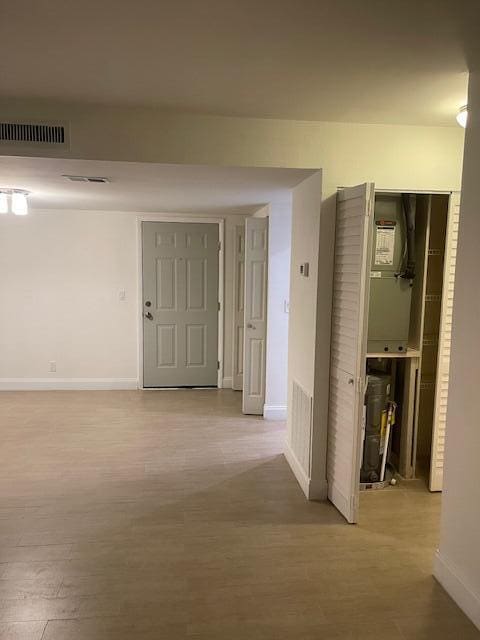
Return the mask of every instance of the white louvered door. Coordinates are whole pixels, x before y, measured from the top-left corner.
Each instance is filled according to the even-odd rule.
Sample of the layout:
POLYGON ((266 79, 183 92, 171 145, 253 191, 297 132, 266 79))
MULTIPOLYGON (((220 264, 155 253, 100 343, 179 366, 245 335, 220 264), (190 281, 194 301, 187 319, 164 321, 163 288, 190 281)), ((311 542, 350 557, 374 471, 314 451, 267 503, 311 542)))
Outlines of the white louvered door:
POLYGON ((356 523, 358 516, 359 479, 362 449, 362 430, 365 378, 369 281, 367 270, 371 241, 370 222, 374 206, 374 183, 369 183, 339 191, 337 205, 332 323, 330 388, 327 463, 328 491, 329 499, 350 523, 356 523))
POLYGON ((445 440, 446 420, 448 396, 453 307, 455 275, 460 207, 460 192, 453 192, 450 199, 445 250, 443 284, 437 367, 433 428, 429 487, 431 491, 441 491, 443 487, 443 475, 445 440))

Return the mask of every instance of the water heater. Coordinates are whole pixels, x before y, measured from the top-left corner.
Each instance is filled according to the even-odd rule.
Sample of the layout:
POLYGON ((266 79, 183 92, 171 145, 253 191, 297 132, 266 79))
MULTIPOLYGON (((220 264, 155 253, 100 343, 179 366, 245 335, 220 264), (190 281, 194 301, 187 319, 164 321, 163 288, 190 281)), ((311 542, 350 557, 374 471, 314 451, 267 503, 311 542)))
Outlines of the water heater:
POLYGON ((388 352, 402 352, 407 350, 409 333, 411 301, 415 262, 415 196, 410 194, 376 195, 373 225, 373 238, 370 265, 370 292, 367 351, 371 353, 388 352))

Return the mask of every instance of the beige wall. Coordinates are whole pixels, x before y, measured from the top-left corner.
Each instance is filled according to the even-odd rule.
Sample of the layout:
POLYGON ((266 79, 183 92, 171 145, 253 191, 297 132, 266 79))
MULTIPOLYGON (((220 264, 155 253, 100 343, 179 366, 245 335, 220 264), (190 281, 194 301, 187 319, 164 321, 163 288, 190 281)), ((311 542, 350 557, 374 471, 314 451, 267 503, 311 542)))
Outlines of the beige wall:
MULTIPOLYGON (((319 300, 317 296, 319 283, 319 261, 320 243, 322 239, 321 228, 322 174, 319 170, 294 188, 292 194, 292 225, 290 287, 290 302, 288 372, 288 412, 285 454, 306 496, 312 499, 326 497, 325 447, 312 451, 312 436, 309 422, 295 418, 293 408, 293 384, 299 385, 308 398, 312 399, 313 409, 317 403, 321 404, 326 412, 326 396, 328 385, 315 396, 316 386, 315 381, 324 365, 328 368, 330 328, 320 337, 325 349, 324 362, 317 362, 317 342, 318 336, 317 325, 319 314, 319 300), (308 275, 301 274, 301 266, 308 264, 308 275)), ((313 423, 313 433, 327 432, 325 416, 318 412, 319 419, 313 423)), ((330 318, 330 308, 325 313, 330 318)))
POLYGON ((469 118, 465 150, 463 183, 456 272, 455 299, 450 378, 452 382, 450 386, 448 412, 440 545, 435 570, 435 574, 457 602, 480 628, 480 416, 477 400, 480 383, 480 336, 478 326, 480 315, 480 195, 479 178, 480 156, 480 73, 470 77, 469 118))
POLYGON ((289 386, 293 379, 313 398, 315 369, 315 348, 317 305, 317 287, 321 197, 322 189, 322 180, 321 171, 305 180, 293 190, 292 205, 292 224, 290 288, 289 349, 289 386), (300 274, 300 265, 305 263, 309 264, 309 274, 307 278, 300 274))
MULTIPOLYGON (((43 102, 10 102, 3 100, 0 109, 0 118, 27 118, 41 120, 51 118, 69 122, 71 131, 71 151, 63 155, 73 158, 241 166, 272 166, 298 168, 322 168, 324 173, 324 192, 328 193, 333 188, 372 179, 382 188, 395 187, 407 189, 458 189, 460 185, 463 133, 459 127, 423 127, 311 122, 168 114, 151 109, 121 109, 47 104, 43 102)), ((4 155, 60 155, 54 148, 50 151, 4 147, 4 155)))

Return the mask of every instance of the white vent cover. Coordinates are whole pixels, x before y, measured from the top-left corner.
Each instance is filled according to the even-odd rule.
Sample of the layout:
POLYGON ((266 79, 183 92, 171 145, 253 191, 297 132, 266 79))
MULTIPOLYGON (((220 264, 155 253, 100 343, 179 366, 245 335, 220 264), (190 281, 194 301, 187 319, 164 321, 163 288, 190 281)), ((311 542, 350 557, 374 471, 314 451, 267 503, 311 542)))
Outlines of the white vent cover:
POLYGON ((310 477, 311 445, 312 411, 312 399, 300 385, 294 379, 292 382, 292 408, 291 431, 289 435, 292 450, 307 477, 310 477))
POLYGON ((93 176, 66 175, 61 176, 70 181, 75 182, 97 183, 102 184, 108 183, 111 181, 107 177, 93 176))
POLYGON ((55 145, 68 146, 68 129, 65 124, 57 123, 47 123, 0 121, 0 143, 11 145, 40 145, 55 145))

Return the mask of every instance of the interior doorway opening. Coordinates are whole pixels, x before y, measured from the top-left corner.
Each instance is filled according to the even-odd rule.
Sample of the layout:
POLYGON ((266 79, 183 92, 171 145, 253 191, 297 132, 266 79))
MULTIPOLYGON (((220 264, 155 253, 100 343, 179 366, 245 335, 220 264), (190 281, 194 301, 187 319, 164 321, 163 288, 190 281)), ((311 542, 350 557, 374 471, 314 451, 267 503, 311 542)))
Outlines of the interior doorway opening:
MULTIPOLYGON (((143 389, 143 313, 154 312, 143 303, 154 301, 150 297, 142 298, 141 226, 143 222, 161 222, 215 225, 220 241, 216 303, 221 303, 217 321, 218 347, 215 359, 216 387, 229 389, 233 386, 232 368, 234 289, 234 230, 248 219, 266 217, 260 211, 269 209, 266 248, 270 249, 272 217, 279 221, 279 207, 288 208, 292 189, 312 172, 301 169, 232 167, 79 160, 64 158, 41 158, 11 157, 0 159, 0 168, 10 184, 29 191, 30 215, 21 217, 3 216, 2 231, 12 254, 22 255, 23 270, 14 271, 5 293, 5 308, 16 308, 23 319, 22 334, 28 335, 28 345, 17 335, 20 330, 7 314, 4 319, 6 335, 10 336, 12 344, 22 344, 22 350, 5 349, 2 360, 2 384, 4 389, 104 389, 143 389), (21 280, 25 269, 32 275, 30 281, 21 280), (69 181, 68 176, 85 177, 85 180, 69 181), (102 176, 102 181, 88 181, 89 177, 102 176)), ((279 260, 274 269, 264 268, 265 276, 279 277, 285 290, 289 287, 288 254, 280 256, 276 242, 267 262, 279 260)), ((201 340, 204 330, 196 319, 190 329, 191 362, 199 367, 202 359, 201 340)), ((275 283, 267 288, 266 320, 274 319, 279 307, 272 306, 270 294, 279 290, 275 283)), ((268 390, 270 376, 279 372, 286 379, 286 366, 272 367, 260 379, 268 390)), ((155 354, 165 366, 174 360, 174 354, 164 339, 165 351, 155 354)), ((274 332, 261 348, 252 349, 253 356, 265 351, 267 365, 274 332)), ((198 283, 201 279, 198 268, 190 273, 197 283, 190 306, 198 305, 198 283)), ((283 305, 289 293, 282 293, 281 324, 284 334, 288 318, 283 305)), ((277 402, 286 414, 287 400, 282 386, 277 402)), ((276 350, 286 359, 287 339, 276 350)), ((163 337, 173 334, 174 327, 163 326, 163 337)), ((273 223, 273 238, 283 225, 273 223)), ((162 272, 165 278, 171 273, 166 263, 162 272)), ((254 269, 258 275, 262 270, 257 263, 254 269)))

